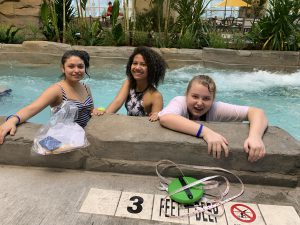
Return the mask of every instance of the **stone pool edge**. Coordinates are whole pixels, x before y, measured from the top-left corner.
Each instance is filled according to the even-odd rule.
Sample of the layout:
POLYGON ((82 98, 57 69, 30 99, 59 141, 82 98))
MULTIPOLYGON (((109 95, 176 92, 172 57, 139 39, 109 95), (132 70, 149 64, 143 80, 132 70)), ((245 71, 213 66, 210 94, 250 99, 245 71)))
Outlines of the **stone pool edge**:
MULTIPOLYGON (((41 125, 30 123, 25 123, 20 126, 15 136, 7 136, 4 144, 0 146, 0 164, 49 167, 72 169, 147 175, 155 175, 155 164, 162 159, 168 159, 180 164, 220 167, 231 170, 241 177, 245 183, 294 187, 299 186, 300 168, 300 143, 285 131, 277 127, 269 127, 264 137, 264 141, 267 151, 267 157, 256 163, 249 163, 243 148, 243 142, 248 133, 248 124, 242 123, 206 123, 206 125, 223 134, 229 140, 231 153, 229 157, 216 160, 207 154, 207 145, 203 140, 166 129, 160 126, 158 122, 152 123, 145 118, 139 117, 130 117, 123 115, 106 115, 99 117, 93 117, 86 128, 87 136, 90 143, 89 147, 65 154, 45 156, 34 154, 31 151, 34 137, 41 125)), ((184 172, 190 175, 203 176, 214 173, 207 171, 196 172, 191 170, 184 172)), ((4 122, 4 117, 0 117, 0 122, 4 122)), ((176 171, 169 171, 173 175, 176 171)))
MULTIPOLYGON (((178 68, 187 65, 199 64, 204 66, 226 69, 251 70, 256 69, 274 71, 294 72, 300 69, 300 52, 284 51, 239 50, 206 48, 202 49, 186 49, 164 48, 152 48, 157 51, 165 58, 169 65, 170 69, 178 68)), ((135 47, 129 47, 123 46, 119 47, 101 46, 73 46, 66 44, 43 41, 26 41, 21 44, 0 44, 0 63, 4 64, 8 63, 12 64, 16 62, 21 64, 38 65, 49 65, 59 63, 62 55, 66 50, 75 49, 85 50, 91 55, 91 66, 103 67, 120 64, 124 65, 135 47)))

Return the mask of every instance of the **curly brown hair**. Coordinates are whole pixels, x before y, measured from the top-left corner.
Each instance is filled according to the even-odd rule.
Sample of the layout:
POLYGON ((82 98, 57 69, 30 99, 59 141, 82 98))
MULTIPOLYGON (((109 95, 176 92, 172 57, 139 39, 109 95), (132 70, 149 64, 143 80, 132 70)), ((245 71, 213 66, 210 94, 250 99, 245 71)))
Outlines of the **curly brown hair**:
POLYGON ((165 75, 166 70, 168 66, 165 60, 156 52, 150 48, 143 46, 139 46, 141 47, 136 47, 133 52, 129 58, 126 69, 126 74, 129 79, 130 84, 131 88, 136 88, 136 82, 132 74, 131 73, 131 66, 133 62, 135 56, 139 54, 143 56, 144 59, 147 66, 148 72, 148 84, 153 86, 154 87, 158 87, 159 84, 163 82, 165 75))

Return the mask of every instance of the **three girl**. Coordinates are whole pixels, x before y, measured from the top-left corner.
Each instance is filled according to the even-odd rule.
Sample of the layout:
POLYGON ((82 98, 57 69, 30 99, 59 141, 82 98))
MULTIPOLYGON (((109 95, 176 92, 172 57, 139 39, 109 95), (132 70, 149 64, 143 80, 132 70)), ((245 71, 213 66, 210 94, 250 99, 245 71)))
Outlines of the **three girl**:
MULTIPOLYGON (((181 96, 175 97, 162 111, 163 103, 163 99, 157 87, 164 79, 167 65, 163 58, 157 53, 148 47, 137 47, 129 58, 126 69, 127 78, 123 84, 118 94, 105 111, 107 113, 114 113, 118 111, 124 103, 127 110, 127 114, 131 116, 148 116, 150 121, 155 121, 159 119, 161 125, 165 127, 173 130, 203 138, 208 143, 208 153, 213 155, 213 157, 219 159, 223 151, 226 158, 229 154, 228 142, 224 136, 195 121, 250 121, 250 126, 248 138, 244 141, 244 148, 250 162, 254 162, 265 156, 265 148, 262 137, 268 125, 268 121, 263 111, 258 108, 245 106, 241 106, 220 102, 215 102, 216 86, 214 82, 210 77, 203 75, 196 76, 189 82, 185 96, 181 96)), ((104 113, 94 109, 92 96, 89 88, 80 81, 87 72, 89 65, 89 55, 83 51, 72 50, 66 52, 63 56, 61 62, 61 68, 65 79, 53 85, 43 92, 41 96, 32 103, 19 111, 14 115, 8 116, 6 122, 0 126, 0 144, 2 144, 7 134, 14 135, 18 125, 35 115, 49 105, 53 108, 60 105, 64 101, 72 101, 78 106, 78 117, 75 121, 84 128, 92 115, 99 115, 104 113)))

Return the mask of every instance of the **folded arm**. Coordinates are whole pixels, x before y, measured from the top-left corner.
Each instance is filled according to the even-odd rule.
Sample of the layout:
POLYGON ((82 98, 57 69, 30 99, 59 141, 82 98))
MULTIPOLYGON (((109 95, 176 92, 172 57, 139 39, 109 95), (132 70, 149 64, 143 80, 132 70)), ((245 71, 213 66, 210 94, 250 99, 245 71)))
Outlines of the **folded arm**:
MULTIPOLYGON (((199 123, 197 123, 182 116, 174 114, 166 114, 160 117, 160 124, 163 126, 176 131, 194 136, 197 134, 200 127, 199 123)), ((223 150, 226 158, 229 154, 228 143, 226 139, 221 135, 217 133, 205 126, 203 126, 202 131, 200 135, 207 143, 208 145, 208 154, 212 154, 214 158, 218 158, 217 159, 221 158, 221 154, 223 150)))

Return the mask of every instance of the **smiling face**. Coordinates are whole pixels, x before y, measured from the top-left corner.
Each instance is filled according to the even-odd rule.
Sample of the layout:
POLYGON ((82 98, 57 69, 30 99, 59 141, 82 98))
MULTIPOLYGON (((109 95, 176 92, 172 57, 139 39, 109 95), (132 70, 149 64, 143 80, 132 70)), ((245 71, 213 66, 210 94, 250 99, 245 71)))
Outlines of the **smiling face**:
POLYGON ((65 79, 72 82, 80 81, 84 77, 85 73, 85 66, 84 62, 80 57, 76 56, 72 56, 67 59, 66 60, 64 64, 61 69, 65 76, 65 79))
POLYGON ((198 119, 203 115, 208 112, 212 105, 214 100, 214 92, 209 91, 208 86, 206 86, 196 81, 193 81, 189 89, 186 94, 187 108, 190 114, 191 114, 193 118, 191 119, 198 119))
POLYGON ((131 73, 134 79, 138 82, 138 81, 142 81, 147 80, 148 74, 148 68, 146 63, 142 55, 141 54, 137 54, 133 59, 133 61, 131 65, 131 73))

